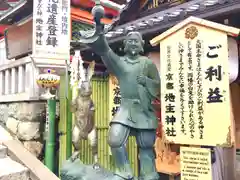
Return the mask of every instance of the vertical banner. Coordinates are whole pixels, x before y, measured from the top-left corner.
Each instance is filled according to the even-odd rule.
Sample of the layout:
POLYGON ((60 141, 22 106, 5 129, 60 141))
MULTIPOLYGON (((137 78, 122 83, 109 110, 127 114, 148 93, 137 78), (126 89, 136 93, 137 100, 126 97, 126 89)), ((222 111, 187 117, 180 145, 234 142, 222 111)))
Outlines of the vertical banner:
POLYGON ((231 128, 230 103, 229 80, 228 47, 228 43, 227 34, 223 32, 203 26, 195 24, 190 24, 177 31, 165 39, 160 43, 161 51, 161 65, 161 89, 162 101, 161 103, 163 127, 168 141, 180 144, 204 145, 215 146, 231 146, 234 140, 231 137, 232 126, 231 128))
MULTIPOLYGON (((118 111, 120 107, 121 99, 120 89, 117 78, 114 76, 110 74, 109 77, 109 120, 110 122, 118 111)), ((112 155, 111 152, 110 146, 109 148, 109 154, 112 155)))
POLYGON ((180 152, 181 172, 181 180, 212 180, 211 157, 211 154, 210 149, 204 148, 183 147, 182 148, 181 146, 180 152))
POLYGON ((70 0, 34 0, 33 11, 33 57, 51 59, 62 59, 67 60, 70 56, 70 28, 71 22, 70 24, 71 19, 70 12, 71 11, 70 6, 70 0))
POLYGON ((110 100, 109 105, 109 120, 113 120, 112 119, 118 111, 120 107, 121 101, 120 87, 119 86, 118 81, 115 76, 111 75, 109 77, 109 102, 110 100))

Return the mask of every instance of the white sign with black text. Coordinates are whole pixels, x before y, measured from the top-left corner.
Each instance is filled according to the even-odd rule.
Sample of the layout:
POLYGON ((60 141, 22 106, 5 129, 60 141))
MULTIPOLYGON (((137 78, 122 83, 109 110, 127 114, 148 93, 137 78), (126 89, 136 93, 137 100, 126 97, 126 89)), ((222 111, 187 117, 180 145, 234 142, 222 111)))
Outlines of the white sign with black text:
POLYGON ((70 14, 71 10, 70 5, 70 0, 34 0, 33 21, 33 52, 32 56, 37 58, 58 59, 69 59, 70 55, 70 25, 71 25, 70 21, 71 19, 70 14))

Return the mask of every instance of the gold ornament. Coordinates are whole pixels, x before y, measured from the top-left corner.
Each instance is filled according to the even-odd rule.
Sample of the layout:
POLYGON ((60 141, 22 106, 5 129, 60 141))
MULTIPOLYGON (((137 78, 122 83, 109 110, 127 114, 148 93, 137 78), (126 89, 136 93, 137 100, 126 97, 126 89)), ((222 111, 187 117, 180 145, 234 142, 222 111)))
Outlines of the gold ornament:
POLYGON ((198 36, 198 29, 194 26, 190 26, 192 27, 187 28, 185 32, 185 38, 187 39, 191 39, 192 40, 196 37, 198 36))

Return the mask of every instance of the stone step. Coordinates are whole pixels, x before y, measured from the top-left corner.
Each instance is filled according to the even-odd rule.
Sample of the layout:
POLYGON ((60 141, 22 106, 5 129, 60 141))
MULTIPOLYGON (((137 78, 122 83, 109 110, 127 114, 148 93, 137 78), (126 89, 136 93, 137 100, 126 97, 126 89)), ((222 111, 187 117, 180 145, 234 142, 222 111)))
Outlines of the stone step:
POLYGON ((47 167, 32 154, 25 148, 23 146, 19 141, 13 140, 9 140, 11 141, 5 141, 4 144, 8 149, 8 153, 10 157, 14 160, 19 162, 29 169, 31 179, 34 180, 60 180, 57 176, 50 171, 47 167))
POLYGON ((5 158, 7 155, 7 148, 4 146, 0 144, 0 159, 5 158))
POLYGON ((9 157, 5 157, 5 158, 0 159, 0 180, 29 180, 30 178, 29 169, 20 164, 14 161, 10 158, 9 157))

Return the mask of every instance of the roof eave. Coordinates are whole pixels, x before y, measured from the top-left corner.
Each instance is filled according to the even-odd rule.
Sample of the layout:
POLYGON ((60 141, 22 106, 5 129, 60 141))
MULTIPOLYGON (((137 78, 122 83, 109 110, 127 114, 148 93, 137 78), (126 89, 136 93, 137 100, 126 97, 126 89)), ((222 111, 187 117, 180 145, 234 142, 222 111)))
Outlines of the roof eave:
POLYGON ((14 13, 16 13, 23 7, 27 4, 28 0, 22 0, 18 2, 14 7, 10 8, 7 10, 5 12, 1 17, 0 15, 0 24, 3 23, 3 24, 7 24, 8 22, 8 18, 14 13))
POLYGON ((126 5, 120 5, 112 1, 106 0, 101 0, 102 5, 103 5, 110 8, 120 11, 122 9, 124 9, 122 8, 126 5))
POLYGON ((186 26, 190 24, 194 24, 207 27, 211 29, 215 29, 216 31, 220 31, 224 32, 230 36, 237 37, 239 34, 240 29, 213 22, 195 17, 191 16, 168 30, 152 39, 150 42, 151 45, 154 46, 158 45, 161 41, 165 39, 172 34, 178 31, 186 26))
MULTIPOLYGON (((149 26, 144 28, 137 26, 134 30, 138 31, 143 35, 159 32, 161 32, 166 29, 171 27, 182 21, 185 18, 191 16, 195 16, 201 18, 210 18, 229 13, 239 12, 240 10, 240 1, 238 0, 233 0, 229 1, 224 4, 222 4, 218 3, 217 5, 202 7, 201 10, 197 10, 196 12, 192 12, 185 14, 181 14, 177 17, 169 17, 169 15, 176 11, 180 9, 185 9, 196 4, 203 2, 202 0, 192 0, 194 1, 187 2, 183 4, 165 10, 145 17, 139 19, 117 27, 114 31, 123 30, 123 34, 116 33, 115 36, 109 37, 108 36, 108 41, 110 44, 123 40, 125 36, 128 31, 127 29, 132 27, 133 25, 148 21, 155 17, 165 17, 161 21, 157 23, 153 23, 149 26)), ((83 51, 90 49, 84 45, 79 45, 76 47, 81 47, 82 52, 83 51)), ((78 43, 74 42, 75 46, 78 43)), ((113 32, 109 32, 110 35, 113 32)))

